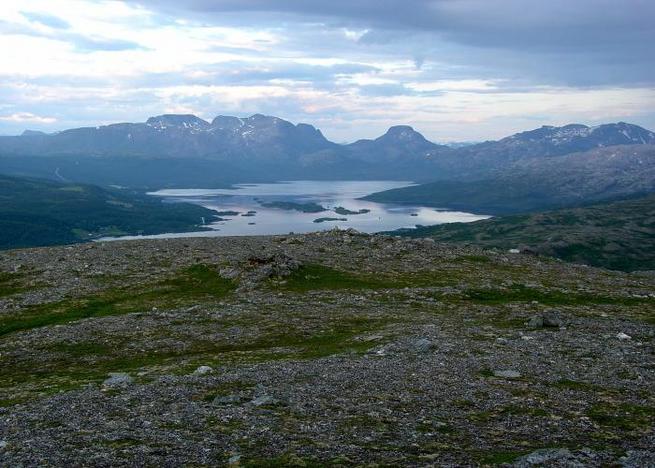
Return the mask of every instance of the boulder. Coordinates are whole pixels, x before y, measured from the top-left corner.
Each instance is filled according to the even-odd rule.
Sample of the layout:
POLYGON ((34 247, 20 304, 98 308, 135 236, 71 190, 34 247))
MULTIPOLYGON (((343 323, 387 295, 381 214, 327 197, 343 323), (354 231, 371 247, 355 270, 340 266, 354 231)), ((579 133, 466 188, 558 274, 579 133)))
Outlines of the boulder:
POLYGON ((129 374, 125 373, 109 373, 109 377, 103 382, 102 386, 105 388, 124 388, 128 386, 133 383, 133 378, 129 374))
POLYGON ((193 373, 193 375, 200 376, 208 374, 213 372, 213 368, 212 367, 203 365, 204 366, 199 366, 193 373))
POLYGON ((429 351, 434 348, 434 345, 432 341, 426 338, 422 338, 415 340, 412 344, 413 349, 417 352, 421 353, 425 353, 429 351))
POLYGON ((212 405, 217 406, 225 406, 238 404, 243 400, 239 395, 231 394, 232 395, 219 396, 215 397, 213 401, 212 400, 212 405))

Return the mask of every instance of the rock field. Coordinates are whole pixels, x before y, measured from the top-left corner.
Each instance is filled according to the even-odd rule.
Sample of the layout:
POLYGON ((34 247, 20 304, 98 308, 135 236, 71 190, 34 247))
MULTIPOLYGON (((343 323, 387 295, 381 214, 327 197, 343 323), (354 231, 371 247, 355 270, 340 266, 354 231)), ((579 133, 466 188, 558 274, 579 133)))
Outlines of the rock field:
POLYGON ((655 466, 655 274, 628 274, 564 263, 544 257, 447 245, 424 239, 403 239, 344 230, 312 234, 262 237, 172 239, 102 243, 0 252, 0 466, 511 466, 655 466))

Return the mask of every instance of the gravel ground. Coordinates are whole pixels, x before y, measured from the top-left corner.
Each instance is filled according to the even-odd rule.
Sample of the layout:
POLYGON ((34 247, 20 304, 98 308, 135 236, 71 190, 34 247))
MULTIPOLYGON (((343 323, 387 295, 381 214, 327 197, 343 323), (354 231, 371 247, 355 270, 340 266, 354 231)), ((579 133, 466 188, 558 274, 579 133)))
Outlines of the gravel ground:
POLYGON ((655 466, 655 275, 611 272, 528 255, 453 246, 427 240, 363 235, 349 230, 271 237, 174 239, 104 243, 0 252, 0 466, 469 466, 492 465, 539 466, 655 466))

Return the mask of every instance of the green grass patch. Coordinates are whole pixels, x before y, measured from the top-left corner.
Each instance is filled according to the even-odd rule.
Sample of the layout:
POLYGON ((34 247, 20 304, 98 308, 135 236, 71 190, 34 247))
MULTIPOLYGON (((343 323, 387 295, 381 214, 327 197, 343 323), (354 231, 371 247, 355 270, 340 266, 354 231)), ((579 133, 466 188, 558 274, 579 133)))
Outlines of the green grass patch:
POLYGON ((316 290, 357 289, 375 289, 405 287, 405 283, 379 277, 374 277, 354 274, 338 270, 325 266, 314 264, 310 264, 301 267, 286 278, 284 283, 278 284, 280 288, 295 292, 304 292, 316 290))
POLYGON ((612 403, 599 403, 594 405, 587 411, 587 415, 594 421, 602 426, 614 428, 626 431, 631 431, 649 428, 655 424, 655 407, 638 405, 627 403, 616 404, 612 403))
POLYGON ((294 292, 306 292, 316 290, 345 290, 350 289, 354 290, 373 289, 401 289, 407 287, 413 288, 441 286, 448 286, 456 284, 460 275, 454 271, 424 271, 409 273, 382 273, 375 275, 364 275, 338 270, 327 266, 316 264, 309 264, 303 266, 282 281, 273 281, 273 285, 278 288, 294 292))
POLYGON ((24 290, 23 283, 22 285, 23 274, 17 273, 4 272, 0 272, 0 298, 9 296, 20 292, 24 290))
MULTIPOLYGON (((245 363, 266 362, 285 359, 290 360, 314 359, 341 353, 361 353, 380 343, 355 339, 360 335, 377 330, 390 322, 383 318, 353 317, 334 316, 329 322, 319 324, 321 328, 317 330, 301 330, 282 322, 276 323, 258 336, 224 341, 213 339, 200 339, 186 343, 184 347, 155 346, 139 352, 133 352, 124 343, 125 338, 113 339, 111 343, 69 342, 51 344, 40 348, 42 352, 29 359, 0 357, 0 398, 7 398, 16 395, 39 395, 71 390, 85 383, 100 382, 111 372, 125 372, 148 371, 174 373, 188 373, 201 364, 222 367, 245 363)), ((175 337, 177 329, 184 331, 186 323, 166 328, 168 336, 175 337)), ((214 326, 222 328, 233 326, 233 322, 228 319, 216 322, 214 326)), ((255 323, 248 323, 241 321, 239 327, 260 327, 255 323)), ((217 393, 227 389, 216 389, 217 393)))
POLYGON ((648 298, 618 297, 595 294, 564 293, 559 291, 554 291, 544 290, 527 287, 523 285, 514 285, 504 289, 467 289, 465 293, 469 300, 476 302, 487 304, 501 304, 515 302, 521 302, 526 303, 534 301, 547 305, 584 305, 599 304, 622 305, 637 305, 645 303, 655 303, 652 299, 648 298))
POLYGON ((541 408, 536 408, 514 405, 508 405, 501 407, 495 408, 491 410, 471 413, 468 417, 471 421, 480 422, 487 422, 493 419, 504 418, 510 416, 546 417, 550 414, 547 411, 541 408))
POLYGON ((483 263, 481 264, 491 263, 492 260, 487 256, 481 255, 466 255, 461 257, 459 257, 463 260, 468 262, 477 263, 483 263))
POLYGON ((212 402, 216 397, 220 397, 253 389, 255 387, 255 383, 251 382, 237 381, 232 381, 228 382, 224 382, 214 386, 209 390, 194 398, 207 402, 212 402))
POLYGON ((92 317, 99 317, 149 311, 154 307, 165 307, 169 309, 186 305, 200 299, 220 299, 230 293, 236 286, 232 281, 224 279, 213 269, 205 265, 195 265, 181 272, 176 276, 158 283, 125 289, 111 289, 90 296, 28 307, 17 314, 0 317, 0 336, 19 331, 60 324, 92 317))
POLYGON ((600 392, 606 390, 605 388, 597 385, 585 382, 577 381, 566 379, 561 379, 553 384, 554 387, 562 389, 567 389, 579 391, 592 392, 600 392))

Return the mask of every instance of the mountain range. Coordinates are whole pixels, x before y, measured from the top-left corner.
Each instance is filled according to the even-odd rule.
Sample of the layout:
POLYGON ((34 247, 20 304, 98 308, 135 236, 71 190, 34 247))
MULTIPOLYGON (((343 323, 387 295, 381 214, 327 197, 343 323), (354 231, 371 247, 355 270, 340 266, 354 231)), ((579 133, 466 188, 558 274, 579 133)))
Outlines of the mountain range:
POLYGON ((638 126, 621 122, 591 127, 576 124, 559 127, 546 126, 499 140, 453 148, 433 143, 409 126, 394 126, 379 138, 340 145, 327 140, 319 130, 308 124, 294 124, 279 118, 257 114, 246 118, 219 116, 209 122, 192 115, 164 115, 153 117, 142 123, 123 123, 67 130, 51 134, 28 130, 19 136, 0 137, 0 171, 4 173, 55 178, 74 181, 147 187, 219 185, 236 182, 263 181, 298 178, 328 178, 402 178, 422 182, 437 180, 481 180, 518 162, 555 157, 610 146, 655 144, 655 134, 638 126))
POLYGON ((366 199, 377 202, 419 204, 444 208, 468 210, 491 214, 504 214, 528 212, 536 210, 569 207, 604 200, 655 192, 655 145, 618 145, 555 157, 527 158, 506 165, 502 171, 490 172, 486 178, 468 181, 454 180, 444 180, 381 192, 367 196, 366 199))

